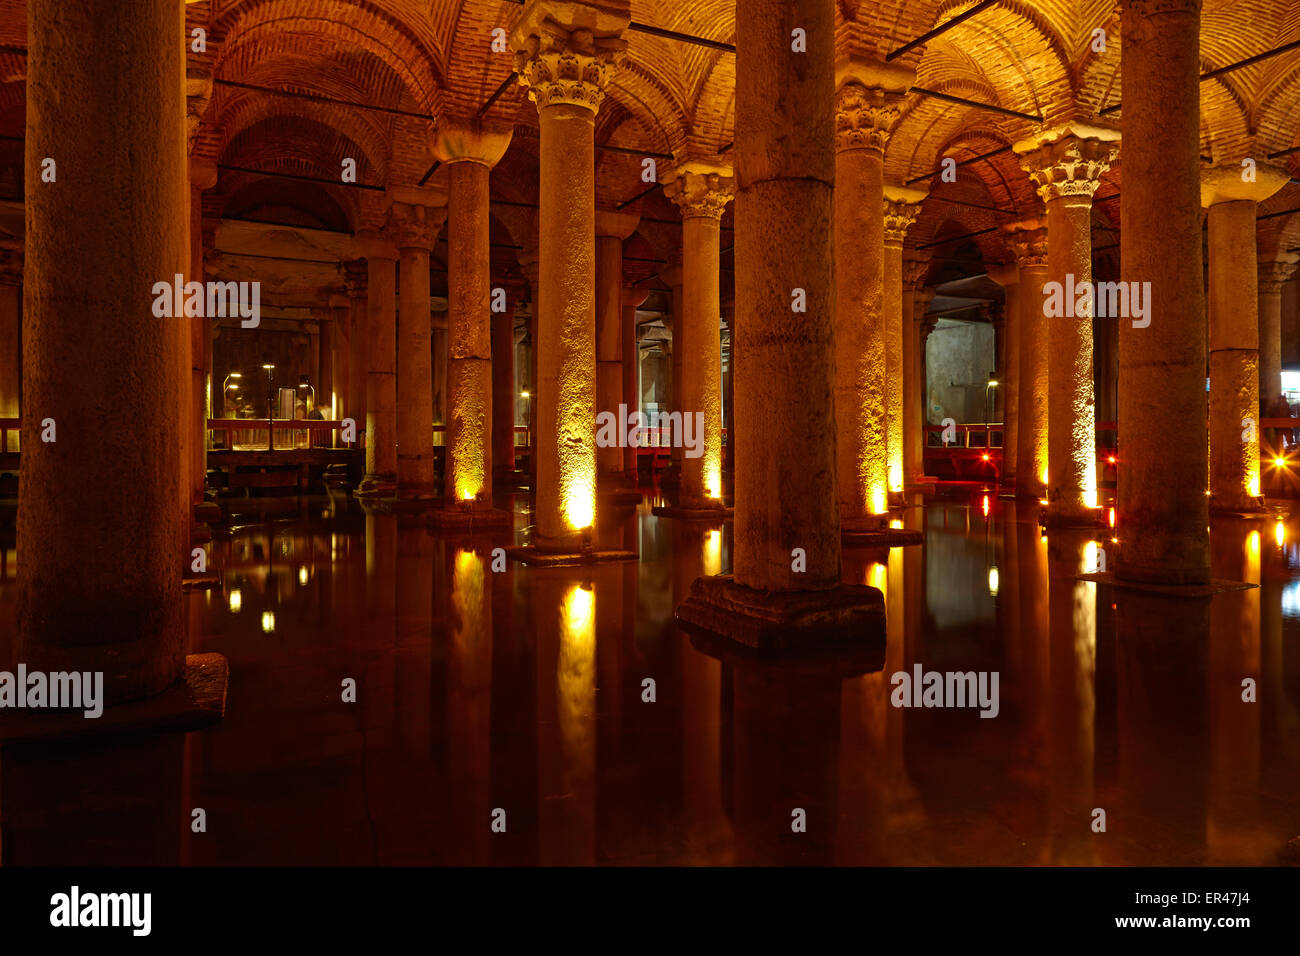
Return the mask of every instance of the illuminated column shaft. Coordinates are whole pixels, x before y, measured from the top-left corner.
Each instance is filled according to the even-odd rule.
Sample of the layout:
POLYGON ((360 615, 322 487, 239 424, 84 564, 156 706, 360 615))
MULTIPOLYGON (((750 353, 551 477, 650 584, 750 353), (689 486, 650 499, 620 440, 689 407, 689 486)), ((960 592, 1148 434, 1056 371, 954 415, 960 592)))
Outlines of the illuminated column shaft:
MULTIPOLYGON (((0 240, 0 418, 18 418, 20 414, 21 356, 21 288, 23 272, 22 243, 17 240, 0 240)), ((0 452, 19 451, 19 435, 15 433, 9 437, 9 447, 0 447, 0 452)))
POLYGON ((396 411, 397 475, 399 494, 404 497, 432 497, 434 488, 432 372, 430 316, 429 254, 445 213, 443 209, 428 209, 424 206, 397 203, 391 208, 392 224, 400 254, 398 335, 400 340, 397 350, 396 411))
POLYGON ((1289 181, 1287 172, 1268 167, 1258 167, 1253 183, 1242 182, 1243 170, 1239 164, 1205 170, 1202 175, 1202 206, 1209 206, 1209 358, 1210 380, 1209 411, 1209 484, 1211 509, 1233 512, 1251 512, 1261 509, 1259 469, 1259 350, 1258 271, 1256 251, 1256 219, 1258 202, 1269 197, 1289 181))
POLYGON ((174 682, 182 670, 187 636, 180 576, 190 557, 180 544, 188 529, 180 450, 183 336, 188 343, 190 319, 155 315, 155 286, 189 270, 182 6, 148 0, 92 0, 76 4, 34 0, 27 4, 29 49, 26 82, 26 255, 23 360, 23 436, 18 513, 17 659, 32 669, 103 672, 107 704, 155 694, 174 682), (47 156, 56 160, 56 183, 41 182, 47 156), (55 441, 41 441, 46 419, 54 421, 55 441))
POLYGON ((1259 267, 1258 309, 1259 313, 1259 394, 1261 407, 1266 411, 1281 397, 1281 288, 1294 271, 1297 258, 1294 254, 1286 254, 1281 260, 1272 262, 1260 262, 1259 267))
MULTIPOLYGON (((596 293, 597 413, 609 412, 617 418, 623 398, 623 243, 634 231, 639 221, 639 216, 599 209, 596 214, 596 293)), ((598 477, 602 481, 623 480, 623 450, 616 441, 597 448, 598 477)), ((616 435, 622 433, 624 422, 617 423, 616 435)))
POLYGON ((368 373, 369 337, 367 323, 367 287, 368 269, 364 260, 357 259, 344 262, 345 286, 350 305, 349 334, 348 383, 343 412, 345 416, 352 418, 356 422, 358 431, 365 426, 365 396, 368 373))
MULTIPOLYGON (((752 589, 806 590, 835 588, 840 577, 840 529, 835 484, 835 309, 833 223, 836 168, 834 146, 833 4, 819 0, 751 0, 737 5, 736 132, 736 408, 734 581, 752 589), (808 53, 790 54, 790 23, 806 30, 808 53), (808 569, 803 574, 792 568, 791 551, 805 549, 808 569), (803 289, 807 312, 792 311, 792 292, 803 289)), ((878 194, 875 203, 859 210, 880 209, 878 194)))
MULTIPOLYGON (((671 314, 663 319, 664 326, 672 335, 667 344, 669 351, 670 377, 668 392, 668 411, 682 413, 682 361, 684 353, 682 316, 685 307, 684 272, 680 261, 682 253, 680 249, 676 251, 677 262, 669 268, 660 271, 659 278, 670 286, 671 314)), ((682 448, 675 441, 669 452, 670 465, 674 475, 680 475, 682 448)))
MULTIPOLYGON (((335 297, 340 300, 340 305, 334 308, 334 327, 330 352, 322 357, 323 362, 328 361, 331 371, 331 394, 321 398, 320 402, 333 402, 327 407, 322 409, 322 416, 338 420, 347 414, 347 401, 350 390, 352 321, 353 302, 349 295, 335 297)), ((320 436, 326 439, 330 436, 320 436)))
POLYGON ((1205 302, 1202 284, 1199 176, 1199 0, 1129 0, 1122 9, 1125 126, 1124 187, 1121 193, 1121 281, 1150 283, 1148 325, 1134 328, 1131 320, 1119 320, 1118 424, 1120 448, 1117 513, 1120 547, 1115 573, 1127 580, 1193 584, 1209 582, 1208 504, 1203 479, 1207 472, 1205 302))
POLYGON ((1004 413, 1003 420, 1003 453, 1000 485, 1006 490, 1014 490, 1016 486, 1018 455, 1019 395, 1021 336, 1023 325, 1020 303, 1020 274, 1017 266, 1013 263, 989 268, 989 276, 1005 289, 1006 342, 1003 366, 999 371, 1004 413))
POLYGON ((834 208, 835 280, 834 340, 834 394, 837 454, 836 478, 841 526, 848 531, 880 527, 887 511, 888 475, 888 407, 886 399, 886 332, 884 314, 884 205, 883 154, 889 131, 898 118, 897 98, 851 79, 841 84, 836 96, 836 138, 834 208))
POLYGON ((449 165, 448 232, 447 397, 447 443, 446 496, 453 500, 480 499, 489 503, 492 491, 491 431, 492 421, 491 299, 489 174, 509 145, 511 132, 460 119, 441 117, 435 138, 435 155, 449 165))
POLYGON ((1105 171, 1118 153, 1118 134, 1089 128, 1080 134, 1073 126, 1048 132, 1030 143, 1017 145, 1025 167, 1036 184, 1047 211, 1049 283, 1055 283, 1046 292, 1048 349, 1048 507, 1051 517, 1067 521, 1089 521, 1097 504, 1097 492, 1092 322, 1091 219, 1092 198, 1105 171))
POLYGON ((905 352, 903 318, 904 311, 903 248, 907 232, 919 214, 924 192, 891 185, 884 189, 883 309, 885 336, 885 391, 887 422, 887 465, 888 485, 890 493, 901 493, 904 485, 904 447, 906 439, 904 425, 905 352))
MULTIPOLYGON (((622 289, 622 388, 623 402, 630 414, 640 410, 641 395, 640 382, 640 352, 636 321, 636 310, 648 298, 648 292, 636 286, 622 289)), ((638 472, 637 445, 629 441, 623 451, 623 469, 628 478, 635 480, 638 472)))
POLYGON ((395 361, 396 357, 396 277, 397 249, 373 236, 367 237, 367 336, 369 340, 366 394, 366 474, 360 490, 364 492, 385 492, 394 490, 397 478, 396 393, 395 361))
POLYGON ((1044 477, 1048 470, 1048 367, 1046 351, 1049 347, 1046 319, 1043 313, 1044 287, 1048 280, 1048 250, 1047 231, 1037 219, 1004 227, 1008 243, 1017 259, 1019 275, 1020 368, 1016 479, 1015 490, 1018 497, 1040 499, 1045 491, 1044 477))
POLYGON ((674 334, 680 333, 681 367, 681 410, 684 430, 702 441, 702 448, 683 455, 679 504, 686 508, 722 507, 722 403, 719 262, 720 219, 735 190, 730 168, 687 161, 664 176, 664 194, 681 208, 683 220, 683 306, 674 334), (702 423, 702 435, 694 424, 702 423))
POLYGON ((618 59, 627 46, 619 37, 631 18, 626 4, 606 2, 599 9, 585 4, 530 0, 512 36, 518 74, 538 108, 541 144, 540 155, 538 353, 536 547, 563 551, 581 543, 581 531, 594 524, 596 455, 595 441, 594 158, 594 119, 618 59))
MULTIPOLYGON (((211 347, 211 317, 206 315, 191 316, 189 329, 188 414, 184 429, 188 435, 187 445, 189 458, 187 471, 188 489, 191 507, 204 502, 206 475, 206 438, 208 378, 211 347)), ((205 282, 202 226, 203 218, 202 201, 203 191, 216 185, 217 171, 214 164, 189 161, 190 182, 189 199, 190 222, 189 241, 190 251, 188 280, 205 282)))
POLYGON ((515 469, 514 430, 515 416, 515 351, 514 332, 516 310, 523 299, 523 283, 517 281, 507 287, 508 303, 506 310, 491 314, 492 385, 492 438, 491 458, 495 478, 512 476, 515 469))
POLYGON ((924 472, 923 463, 924 431, 925 418, 923 409, 925 377, 919 330, 919 317, 925 308, 918 300, 918 293, 929 266, 929 254, 920 254, 925 257, 904 258, 902 331, 904 353, 903 364, 903 413, 902 422, 905 487, 917 482, 924 472))

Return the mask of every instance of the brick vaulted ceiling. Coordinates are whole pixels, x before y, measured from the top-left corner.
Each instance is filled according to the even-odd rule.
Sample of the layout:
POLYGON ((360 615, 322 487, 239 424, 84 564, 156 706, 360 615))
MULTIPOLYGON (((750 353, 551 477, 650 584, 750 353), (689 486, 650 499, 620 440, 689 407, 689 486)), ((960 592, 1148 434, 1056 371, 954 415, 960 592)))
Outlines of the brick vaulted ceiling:
MULTIPOLYGON (((187 27, 207 30, 207 52, 189 54, 190 76, 214 78, 195 153, 220 164, 335 179, 345 156, 357 159, 359 181, 380 186, 417 183, 433 165, 430 116, 477 113, 512 73, 511 55, 491 50, 493 29, 510 30, 523 9, 516 0, 204 0, 187 5, 187 27), (321 99, 288 98, 234 84, 311 94, 321 99), (388 107, 388 113, 324 100, 388 107)), ((1119 4, 1112 0, 1001 0, 901 58, 917 70, 917 87, 1036 116, 1049 126, 1070 119, 1093 120, 1122 100, 1119 4), (1096 29, 1105 30, 1105 52, 1093 49, 1096 29)), ((735 55, 727 50, 636 31, 597 120, 598 144, 679 157, 714 155, 733 140, 735 55)), ((1296 49, 1204 80, 1201 85, 1201 154, 1217 162, 1257 159, 1300 145, 1300 44, 1296 49)), ((886 177, 901 183, 931 174, 945 156, 964 161, 1000 149, 1036 131, 1037 122, 911 93, 886 156, 886 177)), ((957 183, 922 180, 933 192, 907 242, 914 246, 986 229, 1039 210, 1031 185, 1010 150, 961 166, 957 183)), ((376 224, 380 193, 266 178, 225 168, 205 207, 213 214, 236 214, 266 203, 299 208, 306 222, 355 229, 376 224)), ((1200 34, 1203 73, 1300 40, 1300 5, 1293 0, 1205 0, 1200 34)), ((838 49, 881 56, 972 8, 977 0, 836 0, 838 49)), ((0 0, 0 137, 0 177, 20 175, 26 40, 25 0, 0 0)), ((538 138, 536 112, 519 87, 511 84, 487 111, 490 118, 515 125, 513 145, 493 176, 493 195, 523 203, 536 200, 538 138)), ((631 0, 634 23, 730 45, 734 39, 734 0, 631 0)), ((598 202, 613 205, 643 193, 639 156, 609 150, 598 153, 598 202)), ((1300 245, 1300 214, 1262 219, 1260 239, 1263 253, 1300 245)), ((657 192, 633 203, 648 219, 677 219, 676 210, 657 192)), ((642 236, 665 259, 673 256, 674 230, 646 225, 642 236)), ((1291 184, 1263 206, 1262 213, 1300 208, 1300 185, 1291 184)), ((972 238, 986 261, 1008 258, 996 231, 972 238)), ((1095 223, 1112 234, 1119 226, 1119 202, 1098 202, 1095 223)), ((1116 194, 1122 183, 1122 151, 1098 198, 1116 194)), ((507 229, 527 232, 527 216, 502 215, 507 229)), ((1300 152, 1275 159, 1300 176, 1300 152)), ((1111 110, 1100 121, 1122 127, 1122 111, 1111 110)))

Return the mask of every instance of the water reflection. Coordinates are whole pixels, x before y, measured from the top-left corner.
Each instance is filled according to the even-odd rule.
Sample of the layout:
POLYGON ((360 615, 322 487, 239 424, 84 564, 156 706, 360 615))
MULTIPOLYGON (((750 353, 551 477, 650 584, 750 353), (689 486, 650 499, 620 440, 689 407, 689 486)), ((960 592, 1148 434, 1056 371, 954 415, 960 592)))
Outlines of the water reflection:
MULTIPOLYGON (((503 565, 493 552, 504 540, 432 535, 418 517, 365 512, 346 499, 254 508, 210 548, 224 590, 191 593, 191 648, 225 652, 233 670, 227 720, 204 734, 38 752, 11 747, 0 754, 0 846, 4 862, 142 862, 210 864, 997 863, 1078 864, 1269 863, 1300 827, 1300 548, 1289 523, 1230 521, 1213 527, 1214 577, 1248 585, 1194 600, 1081 580, 1106 560, 1107 537, 1039 530, 1035 510, 978 490, 913 504, 900 521, 925 533, 924 547, 844 552, 844 580, 881 589, 888 619, 883 665, 869 674, 783 667, 709 656, 673 625, 671 611, 697 577, 730 569, 731 527, 654 518, 647 505, 602 517, 601 540, 642 553, 643 561, 554 570, 503 565), (1000 674, 999 716, 986 720, 973 708, 893 707, 893 674, 922 670, 1000 674), (224 833, 204 839, 183 825, 197 805, 224 833), (355 703, 341 692, 353 680, 355 703)), ((12 582, 0 582, 0 606, 12 605, 12 582)))

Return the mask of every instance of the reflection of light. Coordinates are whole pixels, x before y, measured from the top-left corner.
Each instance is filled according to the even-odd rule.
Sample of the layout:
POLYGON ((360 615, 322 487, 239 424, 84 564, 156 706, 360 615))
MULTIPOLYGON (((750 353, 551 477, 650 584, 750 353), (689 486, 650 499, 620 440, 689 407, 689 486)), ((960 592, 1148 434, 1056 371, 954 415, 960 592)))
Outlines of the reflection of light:
POLYGON ((520 392, 520 397, 526 399, 530 399, 530 392, 525 390, 525 391, 520 392))
POLYGON ((1285 527, 1283 522, 1279 520, 1275 526, 1275 539, 1280 548, 1285 542, 1285 527))
POLYGON ((1259 557, 1261 538, 1258 530, 1252 530, 1247 537, 1247 551, 1248 557, 1252 560, 1257 561, 1259 557))
POLYGON ((904 526, 902 520, 898 519, 892 519, 889 524, 890 529, 902 529, 904 526))
POLYGON ((871 497, 871 513, 877 515, 883 514, 887 512, 886 495, 886 490, 882 487, 877 487, 872 490, 871 497))
POLYGON ((588 639, 593 635, 588 633, 591 628, 594 605, 594 591, 575 584, 565 596, 563 612, 564 637, 575 639, 588 639))
POLYGON ((1281 608, 1284 616, 1290 618, 1300 617, 1300 580, 1289 582, 1281 591, 1281 608))
POLYGON ((308 584, 309 578, 309 574, 307 566, 304 565, 299 567, 298 572, 298 581, 300 585, 304 586, 308 584))
POLYGON ((710 529, 705 533, 704 550, 704 575, 714 575, 720 573, 721 567, 721 529, 710 529))
POLYGON ((988 588, 991 596, 997 596, 999 588, 999 572, 997 566, 993 566, 989 568, 988 577, 988 588))
POLYGON ((990 510, 990 500, 988 495, 982 496, 981 509, 984 516, 987 517, 990 510))
POLYGON ((1108 511, 1108 523, 1111 528, 1115 527, 1116 523, 1116 517, 1115 510, 1112 506, 1108 511))
POLYGON ((230 591, 228 597, 228 605, 231 613, 239 613, 242 607, 242 594, 241 590, 236 588, 230 591))
POLYGON ((268 633, 274 632, 276 624, 275 616, 272 611, 268 610, 262 613, 261 618, 261 625, 263 632, 268 633))

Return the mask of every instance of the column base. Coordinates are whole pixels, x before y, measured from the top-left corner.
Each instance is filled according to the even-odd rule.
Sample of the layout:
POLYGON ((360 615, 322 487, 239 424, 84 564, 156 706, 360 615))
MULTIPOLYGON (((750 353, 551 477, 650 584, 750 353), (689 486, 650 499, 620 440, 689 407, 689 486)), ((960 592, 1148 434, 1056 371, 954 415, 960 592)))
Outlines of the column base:
POLYGON ((841 520, 841 541, 843 545, 853 547, 885 547, 919 545, 923 540, 923 534, 917 530, 890 527, 889 514, 879 515, 858 516, 841 520))
POLYGON ((182 577, 182 591, 203 590, 221 590, 221 582, 220 575, 215 571, 209 571, 201 573, 196 573, 185 571, 182 577))
POLYGON ((467 507, 460 504, 441 501, 434 504, 427 516, 428 527, 437 530, 449 530, 474 532, 481 531, 486 532, 513 529, 514 519, 514 512, 480 505, 467 507))
POLYGON ((652 507, 651 511, 652 515, 673 519, 721 522, 734 519, 734 507, 725 505, 720 501, 716 504, 712 505, 685 503, 652 507))
POLYGON ((1271 517, 1271 513, 1266 506, 1263 497, 1238 501, 1227 501, 1211 497, 1209 504, 1209 513, 1215 517, 1234 517, 1248 520, 1271 517))
POLYGON ((556 567, 586 565, 619 561, 634 561, 639 559, 637 552, 621 550, 600 550, 594 549, 565 552, 539 549, 535 544, 505 548, 507 556, 526 565, 541 567, 556 567))
POLYGON ((1073 529, 1109 529, 1109 524, 1106 509, 1090 509, 1084 513, 1054 512, 1049 505, 1039 513, 1039 524, 1046 528, 1062 530, 1073 529))
POLYGON ((690 595, 676 608, 675 618, 679 625, 695 633, 765 654, 775 652, 811 653, 850 646, 868 646, 873 659, 877 651, 883 664, 885 637, 885 610, 882 592, 872 587, 842 584, 823 591, 763 592, 737 584, 731 574, 698 578, 693 582, 690 595))
POLYGON ((361 482, 352 494, 357 497, 393 497, 397 489, 396 475, 379 473, 365 475, 361 482))
POLYGON ((1093 572, 1078 575, 1077 579, 1110 586, 1123 590, 1131 590, 1173 597, 1202 598, 1221 593, 1258 588, 1258 584, 1221 579, 1214 579, 1204 584, 1178 584, 1136 581, 1119 577, 1115 572, 1093 572))
POLYGON ((224 655, 217 653, 187 655, 181 678, 159 694, 144 699, 106 707, 99 718, 87 718, 80 712, 20 711, 0 724, 0 744, 42 744, 130 734, 165 732, 182 733, 205 729, 224 718, 229 676, 228 663, 224 655))

